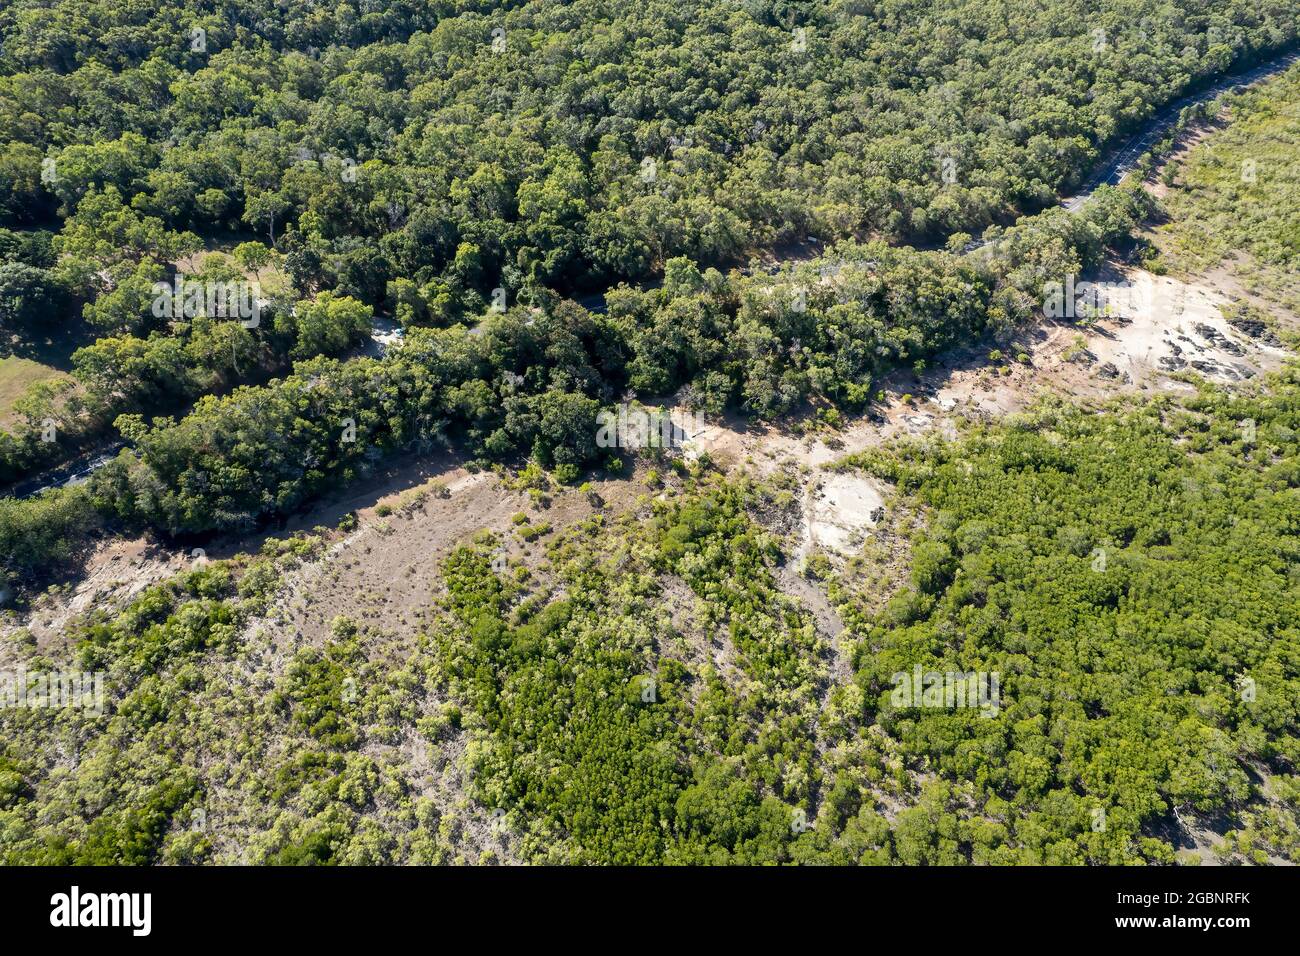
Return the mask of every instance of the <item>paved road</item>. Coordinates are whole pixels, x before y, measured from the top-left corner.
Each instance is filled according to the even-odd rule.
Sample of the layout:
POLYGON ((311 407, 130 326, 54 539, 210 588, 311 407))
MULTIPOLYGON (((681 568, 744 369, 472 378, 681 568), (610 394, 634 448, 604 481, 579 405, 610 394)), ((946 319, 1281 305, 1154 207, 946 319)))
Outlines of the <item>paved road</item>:
POLYGON ((82 483, 95 471, 114 459, 125 443, 120 440, 82 456, 34 479, 30 479, 14 486, 6 495, 21 499, 32 497, 52 488, 71 486, 82 483))
MULTIPOLYGON (((1102 185, 1117 185, 1134 169, 1139 159, 1171 129, 1184 109, 1211 100, 1232 88, 1249 86, 1278 73, 1300 60, 1300 50, 1279 55, 1246 72, 1226 76, 1209 88, 1183 97, 1163 107, 1150 117, 1140 130, 1111 152, 1105 160, 1095 169, 1076 194, 1062 200, 1061 205, 1068 210, 1076 211, 1084 206, 1102 185)), ((964 253, 972 252, 987 245, 988 240, 974 240, 963 248, 964 253)))
POLYGON ((1176 122, 1181 112, 1188 107, 1209 101, 1232 88, 1249 86, 1286 69, 1300 59, 1300 50, 1281 55, 1241 74, 1227 76, 1207 89, 1184 97, 1164 107, 1151 117, 1142 129, 1117 149, 1088 179, 1078 194, 1063 200, 1062 205, 1069 210, 1076 210, 1086 203, 1100 186, 1118 184, 1131 172, 1142 155, 1167 133, 1176 122))

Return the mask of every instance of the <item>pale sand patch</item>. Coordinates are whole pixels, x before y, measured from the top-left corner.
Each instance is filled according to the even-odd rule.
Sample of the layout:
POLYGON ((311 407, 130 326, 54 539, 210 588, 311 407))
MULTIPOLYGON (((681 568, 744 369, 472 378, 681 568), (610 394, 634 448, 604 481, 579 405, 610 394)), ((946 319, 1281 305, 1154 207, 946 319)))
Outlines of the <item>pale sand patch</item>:
POLYGON ((1126 277, 1129 284, 1127 295, 1118 297, 1117 316, 1100 321, 1096 330, 1085 333, 1088 351, 1096 356, 1098 367, 1108 363, 1135 384, 1178 371, 1194 372, 1219 381, 1240 381, 1277 365, 1286 353, 1281 349, 1251 339, 1232 327, 1223 316, 1222 309, 1230 303, 1227 297, 1208 286, 1155 275, 1143 270, 1132 270, 1126 277))
POLYGON ((884 514, 884 496, 874 480, 862 475, 849 472, 835 472, 825 476, 811 491, 807 520, 808 543, 815 548, 828 548, 845 553, 860 550, 864 531, 878 524, 884 514))

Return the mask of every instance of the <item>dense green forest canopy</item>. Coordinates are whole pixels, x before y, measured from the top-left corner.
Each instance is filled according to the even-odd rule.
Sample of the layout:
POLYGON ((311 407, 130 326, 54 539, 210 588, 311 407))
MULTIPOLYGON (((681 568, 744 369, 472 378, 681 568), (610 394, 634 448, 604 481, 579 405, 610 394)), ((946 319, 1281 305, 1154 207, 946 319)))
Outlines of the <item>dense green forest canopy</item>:
MULTIPOLYGON (((170 532, 223 530, 284 513, 388 451, 449 434, 486 459, 531 455, 547 466, 582 467, 597 459, 580 422, 596 404, 625 393, 667 394, 685 386, 689 402, 714 413, 730 406, 770 419, 810 402, 863 408, 886 370, 1029 317, 1041 280, 1090 267, 1142 212, 1132 197, 1104 196, 1083 217, 1048 211, 1002 233, 997 255, 962 264, 942 255, 830 249, 813 270, 765 278, 720 274, 711 268, 807 235, 903 242, 962 237, 1041 206, 1078 181, 1108 142, 1170 99, 1235 63, 1253 61, 1293 41, 1295 24, 1282 8, 1230 2, 1141 7, 1081 2, 1028 10, 972 3, 540 3, 433 7, 142 7, 8 4, 0 15, 0 111, 9 137, 1 152, 0 322, 34 338, 78 309, 100 337, 72 355, 71 377, 39 382, 15 406, 19 425, 0 434, 0 480, 19 481, 120 433, 133 450, 102 478, 93 510, 170 532), (180 270, 193 279, 254 281, 276 277, 265 326, 157 319, 155 288, 180 270), (446 347, 468 357, 430 371, 422 338, 392 362, 322 366, 222 399, 235 386, 291 371, 291 362, 349 353, 364 336, 367 310, 390 313, 406 327, 451 328, 446 347), (611 290, 608 318, 581 318, 551 292, 662 275, 660 291, 611 290), (494 322, 501 342, 538 310, 549 320, 504 347, 466 340, 494 322), (299 383, 325 375, 337 394, 305 406, 299 383), (332 440, 349 421, 363 425, 353 448, 332 440), (244 429, 247 406, 284 412, 244 429), (174 424, 166 415, 202 398, 192 417, 174 424), (214 243, 234 255, 194 257, 214 243)), ((49 570, 42 540, 2 550, 11 579, 49 570)), ((24 503, 8 502, 0 544, 32 524, 24 503)), ((84 516, 87 508, 48 501, 40 512, 84 516)))
POLYGON ((1191 85, 1295 39, 1294 11, 1282 0, 1167 3, 1061 0, 1038 6, 956 0, 796 3, 779 0, 534 0, 526 3, 350 4, 263 3, 134 5, 70 2, 5 4, 0 17, 0 126, 9 132, 0 157, 0 202, 15 221, 46 221, 54 212, 75 222, 112 187, 140 221, 201 235, 245 226, 282 245, 303 291, 325 285, 375 304, 391 280, 406 280, 440 313, 487 300, 490 289, 642 277, 679 254, 707 264, 812 233, 830 240, 869 233, 915 240, 980 229, 1045 204, 1082 177, 1103 144, 1191 85), (44 161, 54 160, 55 180, 42 179, 44 161))
POLYGON ((13 3, 0 9, 0 111, 6 138, 0 149, 0 209, 11 227, 42 225, 48 233, 5 232, 0 247, 0 324, 49 326, 71 305, 107 331, 148 333, 149 288, 205 239, 253 229, 276 250, 300 298, 327 289, 395 313, 404 323, 439 324, 476 317, 498 287, 506 298, 660 273, 672 257, 685 254, 702 268, 803 236, 932 239, 972 230, 1048 203, 1088 169, 1102 145, 1177 94, 1239 61, 1251 61, 1294 40, 1294 22, 1282 5, 1058 3, 1040 11, 966 3, 550 3, 364 7, 279 4, 148 6, 13 3))
MULTIPOLYGON (((842 243, 816 262, 752 276, 699 269, 685 257, 670 261, 662 287, 647 291, 625 288, 612 293, 606 315, 548 295, 544 305, 491 314, 476 328, 413 329, 404 344, 381 359, 314 359, 297 363, 292 375, 220 396, 206 395, 179 421, 164 416, 147 425, 135 414, 116 421, 133 445, 83 485, 20 501, 0 499, 0 554, 17 582, 38 581, 60 566, 102 517, 172 534, 240 530, 291 512, 328 489, 365 475, 386 453, 456 440, 482 463, 525 455, 570 482, 592 465, 621 469, 622 461, 597 447, 594 423, 599 412, 627 390, 663 395, 683 387, 686 400, 712 413, 736 404, 758 417, 774 418, 810 402, 859 410, 871 401, 877 375, 986 333, 1003 331, 1030 313, 1034 283, 1096 263, 1106 243, 1126 234, 1141 206, 1131 193, 1106 189, 1083 216, 1053 210, 1007 231, 992 263, 873 244, 842 243)), ((294 321, 323 310, 347 341, 348 317, 365 309, 355 300, 319 293, 315 305, 299 304, 294 321)))
MULTIPOLYGON (((941 259, 886 267, 874 292, 797 314, 758 303, 742 278, 711 279, 709 270, 802 238, 951 242, 1040 207, 1077 182, 1109 142, 1171 99, 1231 66, 1267 56, 1294 41, 1295 24, 1282 5, 1058 3, 1036 10, 960 2, 795 4, 756 2, 342 5, 9 3, 0 7, 0 331, 27 347, 81 314, 92 335, 64 366, 70 375, 37 382, 12 409, 13 426, 0 432, 0 482, 19 482, 109 441, 116 430, 133 446, 150 418, 288 371, 294 361, 350 353, 364 335, 361 309, 390 314, 407 327, 476 326, 490 306, 556 308, 552 294, 665 275, 680 260, 669 298, 628 291, 611 297, 614 348, 582 376, 546 386, 597 401, 629 389, 648 395, 690 386, 690 401, 714 412, 730 404, 769 418, 814 398, 861 408, 881 371, 988 328, 1003 329, 1031 313, 1028 295, 1045 272, 1085 268, 1133 219, 1118 201, 1082 225, 1053 215, 1015 233, 985 277, 941 259), (264 328, 158 319, 155 288, 180 272, 194 280, 275 282, 264 328), (930 296, 928 278, 957 272, 963 276, 930 296), (741 342, 736 355, 723 355, 717 342, 741 342)), ((478 414, 507 408, 493 368, 435 412, 452 426, 467 418, 473 453, 548 455, 555 442, 526 423, 510 428, 478 414)), ((241 506, 203 505, 207 517, 161 520, 147 504, 147 522, 171 529, 223 527, 303 499, 296 490, 240 488, 241 506)), ((773 302, 819 284, 803 278, 777 287, 773 302)), ((581 446, 559 456, 581 463, 590 456, 581 446)))

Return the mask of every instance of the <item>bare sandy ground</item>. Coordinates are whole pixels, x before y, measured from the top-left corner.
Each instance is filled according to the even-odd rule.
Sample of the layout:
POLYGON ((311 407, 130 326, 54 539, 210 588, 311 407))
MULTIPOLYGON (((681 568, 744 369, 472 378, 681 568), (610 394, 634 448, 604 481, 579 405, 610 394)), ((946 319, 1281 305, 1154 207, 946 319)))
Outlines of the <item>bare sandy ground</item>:
POLYGON ((1241 333, 1224 318, 1223 310, 1230 302, 1223 292, 1207 284, 1186 282, 1137 270, 1125 277, 1140 307, 1123 309, 1123 313, 1103 320, 1086 337, 1087 351, 1094 355, 1099 370, 1111 365, 1118 376, 1134 383, 1158 384, 1170 372, 1193 371, 1220 382, 1238 381, 1278 367, 1287 354, 1283 348, 1241 333))
MULTIPOLYGON (((869 414, 806 434, 729 417, 687 430, 687 458, 707 452, 723 469, 792 477, 798 517, 783 528, 787 561, 774 572, 781 590, 805 609, 833 651, 826 691, 853 678, 843 640, 852 641, 824 583, 805 573, 807 559, 822 554, 843 572, 858 554, 882 577, 906 573, 907 546, 892 527, 902 507, 886 484, 858 473, 826 468, 845 456, 900 438, 955 437, 973 423, 998 421, 1053 393, 1089 403, 1128 393, 1188 390, 1187 376, 1200 376, 1233 387, 1280 366, 1289 355, 1271 335, 1250 335, 1226 321, 1223 310, 1235 301, 1252 300, 1226 266, 1190 280, 1113 266, 1091 279, 1116 285, 1101 314, 1083 323, 1074 318, 1043 319, 1008 342, 984 342, 934 358, 923 371, 898 370, 879 384, 886 398, 869 414)), ((357 525, 350 533, 331 532, 325 553, 285 574, 278 597, 265 616, 248 623, 226 679, 250 699, 271 687, 298 646, 323 644, 335 617, 345 615, 386 634, 391 653, 410 646, 441 587, 439 565, 453 549, 485 529, 501 535, 511 559, 538 566, 550 536, 599 510, 626 513, 647 493, 644 464, 628 479, 593 482, 599 501, 575 489, 556 489, 543 507, 490 473, 470 473, 449 453, 395 462, 274 531, 229 538, 208 546, 206 557, 220 558, 257 550, 266 539, 317 528, 334 529, 345 514, 356 514, 357 525), (553 529, 530 543, 511 532, 518 512, 553 529), (410 506, 410 492, 433 481, 446 490, 410 506)), ((77 578, 0 618, 0 638, 24 626, 35 636, 39 653, 65 653, 67 623, 90 610, 118 608, 149 586, 193 565, 193 549, 138 539, 101 541, 77 578)), ((384 748, 409 769, 418 791, 472 834, 469 845, 511 855, 508 841, 495 834, 484 809, 467 800, 462 760, 468 737, 462 732, 432 748, 414 732, 384 748)), ((744 680, 725 632, 703 636, 694 619, 700 606, 684 581, 666 574, 661 601, 682 634, 681 645, 663 651, 711 661, 732 685, 744 680)), ((214 818, 226 825, 222 854, 239 859, 240 843, 257 829, 240 817, 241 796, 219 789, 211 795, 214 818)), ((1193 824, 1188 831, 1200 855, 1208 861, 1215 835, 1193 824)), ((25 653, 15 640, 0 640, 0 668, 11 666, 25 653)), ((372 352, 395 340, 393 328, 377 328, 372 352)), ((687 423, 693 419, 680 407, 675 417, 687 423)))
MULTIPOLYGON (((403 495, 395 492, 357 511, 358 529, 332 545, 321 559, 305 566, 287 580, 271 619, 258 626, 273 626, 288 632, 296 642, 319 643, 328 635, 331 620, 342 614, 391 632, 417 630, 440 585, 439 565, 454 548, 469 541, 479 532, 487 529, 504 537, 506 555, 534 563, 543 556, 549 535, 593 514, 597 507, 575 487, 552 491, 549 506, 536 508, 526 492, 511 490, 493 473, 470 473, 455 466, 437 476, 448 492, 445 498, 431 496, 412 510, 381 515, 380 511, 400 507, 403 495), (523 512, 533 525, 549 524, 553 530, 530 543, 511 534, 513 515, 523 512)), ((634 479, 593 482, 593 487, 608 509, 623 511, 645 487, 634 479)))
POLYGON ((1139 391, 1187 391, 1187 374, 1230 385, 1279 368, 1291 353, 1270 337, 1250 337, 1226 321, 1222 311, 1238 296, 1213 282, 1186 282, 1140 269, 1109 269, 1096 279, 1118 285, 1104 314, 1081 324, 1077 319, 1046 319, 1008 343, 990 343, 941 355, 919 374, 903 369, 881 383, 887 399, 874 415, 855 418, 842 429, 803 436, 730 418, 709 425, 690 436, 697 446, 728 467, 744 465, 763 475, 792 466, 803 470, 804 530, 793 557, 802 558, 816 549, 846 555, 859 552, 864 537, 881 519, 888 492, 863 477, 822 471, 840 458, 896 438, 934 434, 953 439, 967 423, 994 421, 1025 409, 1049 392, 1087 402, 1139 391), (1004 357, 990 360, 994 348, 1004 357))

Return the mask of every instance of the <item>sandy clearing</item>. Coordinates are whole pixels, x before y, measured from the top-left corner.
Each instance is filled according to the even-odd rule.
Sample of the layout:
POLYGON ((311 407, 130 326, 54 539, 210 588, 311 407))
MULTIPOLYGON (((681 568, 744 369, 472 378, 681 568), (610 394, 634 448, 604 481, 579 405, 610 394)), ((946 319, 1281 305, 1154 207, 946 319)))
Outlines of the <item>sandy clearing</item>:
POLYGON ((1094 355, 1099 368, 1110 365, 1116 374, 1134 383, 1149 383, 1171 372, 1194 371, 1219 382, 1240 381, 1279 365, 1286 351, 1246 337, 1225 320, 1222 309, 1230 303, 1225 295, 1209 286, 1136 270, 1126 276, 1125 296, 1132 301, 1120 305, 1115 316, 1100 321, 1097 328, 1085 333, 1088 351, 1094 355))
MULTIPOLYGON (((513 514, 533 511, 527 493, 507 490, 494 475, 455 468, 437 477, 446 484, 447 498, 429 497, 423 505, 407 512, 379 516, 380 505, 397 506, 396 493, 357 511, 359 528, 330 547, 323 556, 288 575, 269 619, 251 623, 249 627, 270 628, 289 635, 293 644, 319 644, 328 637, 332 620, 341 614, 388 631, 414 632, 433 601, 438 585, 440 562, 458 545, 485 528, 501 532, 510 527, 513 514)), ((557 503, 532 520, 551 520, 550 509, 574 517, 566 495, 563 505, 557 503)))
POLYGON ((808 547, 813 548, 828 548, 846 554, 860 551, 864 531, 878 524, 884 518, 884 495, 875 481, 862 475, 849 472, 830 473, 812 486, 805 522, 808 547))

